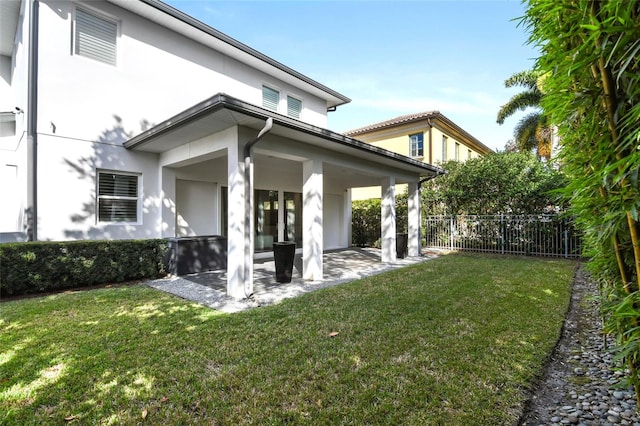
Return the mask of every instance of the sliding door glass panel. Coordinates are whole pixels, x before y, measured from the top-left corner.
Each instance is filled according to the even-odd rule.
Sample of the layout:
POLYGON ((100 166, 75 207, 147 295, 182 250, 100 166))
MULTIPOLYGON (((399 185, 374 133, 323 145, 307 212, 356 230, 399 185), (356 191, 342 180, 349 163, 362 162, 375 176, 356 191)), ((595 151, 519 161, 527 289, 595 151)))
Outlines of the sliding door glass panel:
POLYGON ((284 192, 284 201, 286 208, 284 220, 285 222, 284 237, 286 241, 291 241, 295 242, 298 248, 302 248, 302 194, 298 193, 284 192))
POLYGON ((273 243, 278 241, 278 191, 256 190, 254 194, 255 215, 255 251, 271 251, 273 243))

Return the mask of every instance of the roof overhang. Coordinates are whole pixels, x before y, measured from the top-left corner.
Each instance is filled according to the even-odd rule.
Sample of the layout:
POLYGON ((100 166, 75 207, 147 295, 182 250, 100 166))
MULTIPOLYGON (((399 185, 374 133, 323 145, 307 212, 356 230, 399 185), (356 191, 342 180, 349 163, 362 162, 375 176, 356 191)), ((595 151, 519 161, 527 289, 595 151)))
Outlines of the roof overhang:
POLYGON ((271 134, 345 155, 398 169, 404 172, 422 176, 433 176, 445 173, 441 168, 383 149, 344 135, 281 115, 224 94, 217 94, 172 117, 125 142, 124 146, 131 150, 157 153, 161 153, 233 126, 243 126, 258 131, 264 127, 265 122, 270 116, 273 120, 271 134))
POLYGON ((11 57, 13 54, 14 43, 19 19, 21 4, 21 0, 0 0, 0 55, 11 57))
POLYGON ((262 53, 248 46, 188 15, 158 0, 107 0, 122 8, 137 14, 237 60, 265 73, 325 100, 328 110, 350 102, 351 99, 294 70, 262 53))

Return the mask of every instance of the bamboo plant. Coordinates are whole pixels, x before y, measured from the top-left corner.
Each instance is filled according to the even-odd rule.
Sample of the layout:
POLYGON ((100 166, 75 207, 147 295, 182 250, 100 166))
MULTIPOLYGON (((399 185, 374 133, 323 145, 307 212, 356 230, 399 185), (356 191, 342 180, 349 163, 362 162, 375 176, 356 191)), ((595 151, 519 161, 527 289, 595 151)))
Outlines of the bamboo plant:
POLYGON ((561 146, 560 161, 571 181, 566 190, 574 214, 585 233, 592 274, 598 280, 606 313, 604 330, 615 335, 617 355, 628 369, 630 381, 636 389, 636 397, 640 402, 640 382, 638 372, 640 364, 640 227, 638 216, 640 197, 638 178, 640 167, 640 24, 640 1, 554 0, 530 0, 522 23, 531 31, 530 42, 538 46, 541 54, 536 63, 536 71, 545 74, 545 95, 541 102, 548 119, 557 126, 561 146))

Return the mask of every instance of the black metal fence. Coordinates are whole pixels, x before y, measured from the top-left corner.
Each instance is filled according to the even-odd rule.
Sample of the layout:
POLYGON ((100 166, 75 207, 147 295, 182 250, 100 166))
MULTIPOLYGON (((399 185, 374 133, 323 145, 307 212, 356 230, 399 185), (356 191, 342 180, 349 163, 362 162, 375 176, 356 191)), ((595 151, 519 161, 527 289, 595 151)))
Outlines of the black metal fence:
POLYGON ((581 256, 582 244, 582 238, 570 219, 557 215, 455 215, 427 216, 425 220, 424 233, 427 247, 441 249, 523 255, 556 257, 577 258, 581 256))

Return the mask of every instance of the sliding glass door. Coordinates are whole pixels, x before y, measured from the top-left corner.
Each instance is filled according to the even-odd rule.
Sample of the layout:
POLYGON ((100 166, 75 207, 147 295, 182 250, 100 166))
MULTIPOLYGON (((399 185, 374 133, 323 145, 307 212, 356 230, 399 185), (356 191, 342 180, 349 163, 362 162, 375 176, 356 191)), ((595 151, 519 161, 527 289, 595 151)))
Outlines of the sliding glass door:
MULTIPOLYGON (((302 247, 302 194, 272 190, 254 190, 254 210, 255 230, 254 247, 256 252, 271 251, 273 242, 284 241, 294 241, 298 249, 302 247), (280 206, 284 206, 284 210, 280 212, 280 206), (278 224, 282 224, 281 233, 278 224)), ((223 187, 221 192, 222 234, 226 236, 227 232, 228 198, 227 188, 223 187)))

